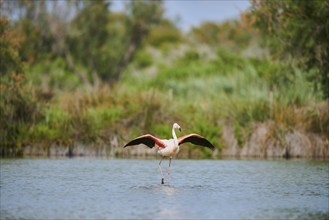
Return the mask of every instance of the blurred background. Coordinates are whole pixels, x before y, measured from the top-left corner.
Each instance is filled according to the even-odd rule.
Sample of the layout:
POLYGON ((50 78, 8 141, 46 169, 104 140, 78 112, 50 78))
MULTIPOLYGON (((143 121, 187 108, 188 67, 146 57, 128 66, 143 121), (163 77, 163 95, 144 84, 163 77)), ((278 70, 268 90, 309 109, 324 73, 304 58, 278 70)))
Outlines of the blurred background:
POLYGON ((101 156, 120 157, 153 155, 154 151, 143 148, 122 149, 123 145, 131 138, 147 133, 170 139, 172 123, 177 122, 183 129, 182 135, 188 133, 199 133, 211 141, 217 148, 215 152, 188 146, 181 149, 180 158, 215 158, 223 156, 290 157, 329 158, 329 41, 329 1, 264 1, 260 0, 244 1, 108 1, 104 0, 92 1, 83 0, 69 1, 20 0, 14 1, 0 0, 1 9, 0 32, 1 49, 0 122, 0 155, 5 156, 101 156))

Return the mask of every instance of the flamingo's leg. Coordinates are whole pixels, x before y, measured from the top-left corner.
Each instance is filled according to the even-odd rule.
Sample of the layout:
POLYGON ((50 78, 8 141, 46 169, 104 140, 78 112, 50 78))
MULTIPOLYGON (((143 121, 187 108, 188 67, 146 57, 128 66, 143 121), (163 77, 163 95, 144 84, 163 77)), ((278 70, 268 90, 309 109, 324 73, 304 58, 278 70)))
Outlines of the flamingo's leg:
POLYGON ((173 157, 170 157, 168 171, 168 182, 170 185, 170 169, 172 158, 173 157))
POLYGON ((161 184, 164 184, 164 178, 161 166, 161 163, 163 159, 163 157, 161 157, 161 159, 158 165, 159 167, 159 168, 162 178, 161 184))

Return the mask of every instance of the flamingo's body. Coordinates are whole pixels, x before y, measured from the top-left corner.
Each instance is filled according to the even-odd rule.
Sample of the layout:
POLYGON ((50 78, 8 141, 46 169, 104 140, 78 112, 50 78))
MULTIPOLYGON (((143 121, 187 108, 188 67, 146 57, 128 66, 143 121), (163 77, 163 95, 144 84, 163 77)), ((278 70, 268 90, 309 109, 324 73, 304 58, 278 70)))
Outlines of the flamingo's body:
POLYGON ((162 177, 162 184, 164 184, 164 178, 161 167, 162 158, 166 156, 170 157, 169 165, 168 170, 168 181, 170 181, 170 168, 172 157, 178 153, 180 148, 181 144, 188 142, 198 145, 210 148, 210 149, 214 150, 215 148, 209 141, 200 135, 196 134, 190 134, 177 138, 175 131, 175 129, 179 129, 181 132, 181 127, 177 123, 173 123, 172 132, 173 138, 168 140, 169 139, 160 139, 150 134, 146 134, 136 138, 133 140, 127 143, 124 147, 135 145, 143 144, 151 148, 158 147, 157 153, 162 156, 162 157, 159 163, 159 167, 162 177))

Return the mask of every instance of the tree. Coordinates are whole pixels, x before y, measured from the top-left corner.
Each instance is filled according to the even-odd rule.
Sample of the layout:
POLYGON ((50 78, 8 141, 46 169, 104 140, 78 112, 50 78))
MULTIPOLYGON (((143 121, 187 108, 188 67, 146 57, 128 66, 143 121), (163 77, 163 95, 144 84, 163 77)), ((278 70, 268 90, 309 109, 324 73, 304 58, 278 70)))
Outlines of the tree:
POLYGON ((14 156, 21 153, 20 151, 20 138, 22 134, 25 134, 29 127, 31 127, 39 114, 37 105, 33 97, 30 89, 26 86, 23 71, 23 66, 21 57, 19 53, 22 44, 24 43, 22 38, 15 32, 17 31, 10 28, 8 19, 4 16, 0 18, 0 74, 0 142, 0 155, 14 156))
POLYGON ((37 1, 21 0, 19 1, 3 1, 1 9, 1 13, 11 19, 11 24, 15 29, 18 36, 23 39, 19 51, 22 61, 26 62, 31 64, 42 59, 46 58, 52 51, 52 45, 54 41, 53 37, 49 28, 50 27, 49 23, 50 19, 47 10, 46 1, 37 1))
MULTIPOLYGON (((37 1, 22 0, 18 1, 4 1, 1 8, 1 12, 13 18, 11 24, 22 38, 24 39, 19 51, 22 60, 32 66, 37 63, 45 68, 47 67, 47 63, 51 63, 55 60, 61 60, 64 64, 59 68, 65 68, 66 71, 75 73, 87 88, 91 86, 96 87, 102 82, 111 83, 118 81, 124 70, 142 44, 152 28, 161 21, 163 10, 161 0, 149 1, 144 0, 138 1, 129 1, 126 5, 126 11, 123 13, 114 13, 110 12, 110 0, 105 0, 91 1, 87 0, 67 1, 47 1, 43 0, 37 1)), ((40 71, 40 74, 44 74, 50 71, 40 71)))
POLYGON ((118 81, 123 71, 141 45, 143 40, 147 35, 152 27, 160 22, 163 10, 161 5, 161 1, 130 1, 126 6, 126 15, 110 13, 108 9, 110 5, 108 1, 103 0, 101 1, 84 1, 82 8, 73 20, 71 24, 72 30, 69 41, 70 49, 73 59, 68 59, 70 65, 75 63, 79 66, 86 66, 89 73, 87 74, 80 71, 80 77, 86 81, 91 81, 94 85, 99 83, 99 79, 104 82, 111 83, 118 81))
POLYGON ((213 47, 220 46, 230 48, 236 50, 240 50, 246 48, 250 43, 252 38, 257 37, 257 34, 253 27, 247 25, 243 20, 233 20, 231 21, 226 21, 222 23, 204 22, 199 26, 193 28, 191 33, 194 38, 199 42, 208 44, 213 47))
POLYGON ((272 54, 276 57, 284 59, 290 57, 300 66, 307 70, 313 70, 316 72, 315 81, 316 83, 320 82, 324 98, 329 99, 329 12, 329 1, 322 0, 306 1, 282 0, 275 1, 257 0, 252 0, 252 8, 251 13, 256 17, 255 24, 264 34, 267 42, 272 54))
POLYGON ((118 81, 125 67, 131 60, 136 52, 141 46, 144 39, 149 33, 152 28, 156 25, 160 23, 164 10, 162 6, 162 1, 160 0, 149 1, 145 0, 141 0, 139 1, 131 1, 126 5, 127 15, 126 25, 128 30, 129 41, 125 49, 125 52, 119 63, 117 68, 113 76, 113 80, 118 81))
POLYGON ((21 59, 19 55, 19 50, 21 45, 23 41, 23 39, 19 37, 15 31, 9 29, 9 20, 5 17, 1 17, 0 20, 0 48, 1 46, 0 55, 0 75, 2 76, 11 74, 13 72, 21 72, 22 68, 21 59))
POLYGON ((83 5, 81 9, 73 20, 70 25, 72 29, 69 38, 69 54, 65 54, 68 56, 68 64, 79 74, 81 79, 86 83, 90 81, 96 87, 99 82, 99 78, 105 81, 108 81, 110 77, 110 73, 113 72, 113 64, 109 63, 110 58, 109 51, 106 49, 108 40, 110 36, 107 27, 109 20, 109 10, 110 2, 103 0, 97 1, 82 1, 83 5), (83 66, 86 67, 87 73, 83 70, 79 70, 79 66, 83 66))

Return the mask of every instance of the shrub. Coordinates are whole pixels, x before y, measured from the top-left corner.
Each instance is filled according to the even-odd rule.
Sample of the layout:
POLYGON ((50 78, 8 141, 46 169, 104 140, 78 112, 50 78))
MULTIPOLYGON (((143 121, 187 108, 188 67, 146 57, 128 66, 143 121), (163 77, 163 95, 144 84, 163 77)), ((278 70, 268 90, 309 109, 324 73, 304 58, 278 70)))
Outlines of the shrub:
POLYGON ((2 77, 0 91, 1 96, 0 97, 0 140, 0 154, 2 155, 13 156, 21 154, 21 148, 24 143, 20 142, 25 139, 21 137, 27 134, 25 134, 42 116, 40 110, 40 106, 34 96, 33 97, 32 89, 24 83, 24 78, 22 74, 14 74, 9 77, 2 77))

